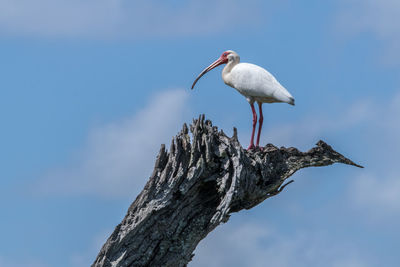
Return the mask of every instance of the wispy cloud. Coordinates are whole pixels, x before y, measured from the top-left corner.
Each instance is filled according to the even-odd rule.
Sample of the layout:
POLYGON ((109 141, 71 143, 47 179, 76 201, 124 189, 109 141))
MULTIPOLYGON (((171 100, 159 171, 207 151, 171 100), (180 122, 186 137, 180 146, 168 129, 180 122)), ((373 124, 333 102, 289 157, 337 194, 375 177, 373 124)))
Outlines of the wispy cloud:
POLYGON ((400 114, 400 92, 390 102, 383 106, 373 110, 377 115, 376 119, 369 121, 370 126, 364 134, 368 142, 365 146, 365 153, 369 155, 369 165, 365 173, 361 175, 353 182, 349 191, 349 195, 356 207, 363 211, 372 218, 381 218, 394 217, 400 221, 398 214, 400 210, 400 176, 397 171, 400 149, 400 126, 399 122, 400 114))
POLYGON ((385 221, 391 215, 397 216, 400 210, 400 175, 397 173, 380 173, 371 172, 359 176, 352 185, 352 189, 349 193, 354 202, 355 205, 364 210, 366 214, 370 214, 372 218, 384 218, 385 221))
POLYGON ((368 99, 359 101, 340 113, 334 114, 314 114, 294 123, 282 125, 278 125, 264 135, 273 143, 286 146, 291 145, 306 149, 317 140, 337 136, 351 136, 357 143, 356 147, 362 148, 357 154, 364 154, 363 163, 366 167, 358 177, 349 181, 349 199, 358 209, 373 217, 385 215, 391 216, 395 212, 400 211, 400 175, 394 170, 398 164, 398 155, 400 151, 400 126, 399 122, 400 114, 400 93, 396 93, 385 102, 377 103, 368 99))
POLYGON ((88 0, 84 1, 76 0, 39 0, 35 1, 25 0, 0 0, 0 34, 54 37, 74 37, 107 39, 118 38, 138 39, 156 37, 174 37, 179 36, 212 34, 232 30, 241 25, 253 25, 255 21, 262 18, 259 11, 260 1, 252 0, 244 2, 237 0, 230 1, 226 0, 185 1, 171 2, 152 0, 88 0))
POLYGON ((374 112, 372 101, 366 100, 361 100, 335 114, 317 113, 306 115, 300 120, 286 124, 276 125, 276 127, 270 128, 263 136, 267 137, 268 141, 277 145, 294 146, 307 149, 320 139, 324 139, 329 136, 335 135, 341 132, 350 130, 366 122, 377 115, 374 112))
POLYGON ((340 11, 337 17, 337 23, 341 32, 348 36, 349 35, 357 35, 365 33, 369 33, 384 42, 384 46, 386 49, 385 60, 390 63, 398 62, 400 58, 398 52, 400 48, 400 27, 398 27, 400 20, 400 1, 396 0, 340 0, 340 11))
POLYGON ((63 167, 52 170, 36 185, 36 190, 42 193, 67 195, 78 194, 109 196, 135 196, 143 187, 151 173, 155 157, 162 142, 169 144, 171 138, 180 129, 186 108, 185 103, 188 94, 183 90, 172 90, 155 95, 144 109, 131 117, 93 130, 88 137, 87 145, 77 157, 78 159, 67 167, 63 167))
POLYGON ((269 225, 251 222, 253 223, 248 223, 230 224, 221 226, 212 232, 209 237, 201 242, 195 252, 195 256, 189 266, 193 267, 200 266, 208 266, 212 267, 223 266, 230 266, 234 267, 245 266, 261 267, 266 266, 278 266, 282 267, 297 266, 358 267, 362 267, 369 266, 366 262, 365 258, 361 258, 355 248, 343 244, 342 242, 336 243, 322 234, 313 232, 299 232, 294 235, 288 236, 284 233, 275 230, 269 225))

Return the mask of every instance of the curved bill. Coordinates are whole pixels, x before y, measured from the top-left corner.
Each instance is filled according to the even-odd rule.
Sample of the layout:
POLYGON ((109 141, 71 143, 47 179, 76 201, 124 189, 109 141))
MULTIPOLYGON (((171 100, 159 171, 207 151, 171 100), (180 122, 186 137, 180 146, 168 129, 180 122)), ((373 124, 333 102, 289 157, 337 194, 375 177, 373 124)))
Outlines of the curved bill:
POLYGON ((191 89, 193 89, 198 80, 205 74, 209 71, 218 66, 225 63, 225 61, 221 58, 219 58, 201 72, 195 80, 192 85, 191 89))

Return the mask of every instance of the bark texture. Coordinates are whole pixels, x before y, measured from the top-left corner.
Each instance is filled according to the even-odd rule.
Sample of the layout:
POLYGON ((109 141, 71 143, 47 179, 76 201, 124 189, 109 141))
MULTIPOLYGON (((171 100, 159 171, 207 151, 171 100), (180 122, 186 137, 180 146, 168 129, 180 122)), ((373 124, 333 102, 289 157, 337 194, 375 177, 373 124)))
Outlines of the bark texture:
POLYGON ((131 266, 186 266, 193 256, 193 252, 200 241, 210 232, 220 224, 228 221, 230 213, 252 208, 271 196, 277 195, 290 182, 282 184, 300 168, 323 166, 340 163, 361 167, 337 152, 324 142, 320 140, 316 146, 307 152, 301 152, 295 148, 277 148, 269 143, 263 150, 247 151, 239 144, 236 128, 233 137, 229 137, 212 125, 211 121, 205 120, 204 115, 193 121, 190 127, 192 138, 190 136, 188 127, 185 123, 181 132, 173 139, 169 152, 162 145, 156 161, 154 170, 146 186, 129 208, 127 214, 103 246, 92 267, 131 266))

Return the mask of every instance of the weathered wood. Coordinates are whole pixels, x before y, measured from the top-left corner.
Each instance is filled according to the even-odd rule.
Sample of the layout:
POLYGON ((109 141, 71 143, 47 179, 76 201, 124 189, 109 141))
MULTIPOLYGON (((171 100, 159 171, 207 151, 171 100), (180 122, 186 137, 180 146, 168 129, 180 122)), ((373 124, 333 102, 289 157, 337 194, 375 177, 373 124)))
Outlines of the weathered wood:
POLYGON ((129 208, 126 216, 105 243, 92 266, 96 267, 121 266, 186 266, 193 256, 193 252, 199 242, 218 225, 228 221, 230 213, 252 208, 268 198, 281 192, 284 187, 283 183, 300 168, 323 166, 340 163, 361 167, 332 149, 329 145, 320 140, 314 148, 305 153, 295 148, 277 148, 269 143, 263 150, 247 151, 242 148, 237 138, 237 132, 230 138, 213 126, 210 120, 204 121, 204 114, 190 126, 191 138, 186 123, 182 130, 173 140, 169 152, 162 145, 156 161, 154 171, 143 190, 129 208))

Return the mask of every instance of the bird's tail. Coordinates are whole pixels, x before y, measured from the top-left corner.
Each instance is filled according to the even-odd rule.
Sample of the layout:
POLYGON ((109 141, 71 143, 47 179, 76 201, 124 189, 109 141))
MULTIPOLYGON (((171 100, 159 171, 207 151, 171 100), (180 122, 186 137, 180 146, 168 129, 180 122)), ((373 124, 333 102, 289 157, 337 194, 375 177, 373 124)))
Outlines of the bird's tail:
POLYGON ((275 89, 274 96, 275 98, 282 102, 287 103, 291 105, 295 105, 295 100, 293 96, 282 86, 280 86, 280 88, 276 90, 275 89))
POLYGON ((295 104, 295 99, 292 97, 290 97, 290 101, 287 103, 294 106, 295 104))

